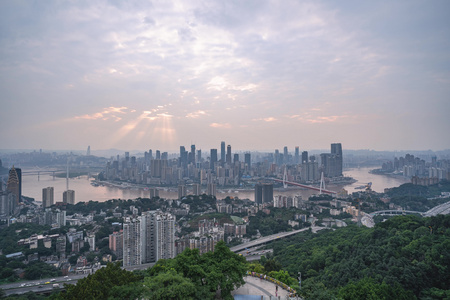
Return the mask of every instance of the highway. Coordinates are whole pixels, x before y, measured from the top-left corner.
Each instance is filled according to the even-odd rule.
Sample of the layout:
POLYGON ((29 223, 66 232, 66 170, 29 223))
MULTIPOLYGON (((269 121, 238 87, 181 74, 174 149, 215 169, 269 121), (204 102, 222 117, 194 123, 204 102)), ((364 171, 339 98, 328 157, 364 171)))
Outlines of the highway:
POLYGON ((423 214, 425 217, 429 217, 438 215, 439 214, 449 214, 450 212, 450 201, 445 203, 444 203, 433 208, 429 210, 423 214))
POLYGON ((257 239, 249 242, 238 245, 230 248, 230 250, 234 252, 238 252, 247 248, 255 247, 255 246, 263 244, 279 239, 296 234, 300 232, 306 231, 310 229, 311 228, 314 233, 322 229, 324 229, 327 227, 307 227, 309 228, 305 228, 288 232, 284 232, 275 234, 257 239))
MULTIPOLYGON (((78 280, 86 277, 90 274, 79 274, 77 275, 73 274, 68 276, 54 277, 52 283, 50 278, 38 280, 27 281, 23 281, 15 283, 0 285, 0 288, 3 289, 6 295, 17 294, 22 294, 26 293, 30 291, 38 293, 49 291, 53 289, 53 284, 58 283, 62 289, 63 284, 77 284, 78 280), (48 284, 44 283, 51 282, 48 284)), ((137 265, 123 268, 129 271, 140 270, 146 269, 153 266, 156 263, 146 263, 148 264, 137 265)))

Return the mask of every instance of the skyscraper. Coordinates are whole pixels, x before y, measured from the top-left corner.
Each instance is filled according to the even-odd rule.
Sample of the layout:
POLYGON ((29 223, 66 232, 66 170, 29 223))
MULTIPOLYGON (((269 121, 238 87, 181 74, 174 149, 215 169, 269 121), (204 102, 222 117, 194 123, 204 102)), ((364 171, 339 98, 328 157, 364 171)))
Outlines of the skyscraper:
POLYGON ((21 169, 13 167, 10 169, 7 183, 6 190, 11 192, 14 195, 15 199, 16 205, 18 205, 21 199, 21 169))
POLYGON ((217 149, 211 149, 210 152, 210 168, 213 172, 214 170, 214 166, 216 162, 217 164, 217 149))
POLYGON ((137 265, 141 264, 141 236, 140 219, 131 218, 131 219, 127 218, 123 225, 123 267, 137 265))
POLYGON ((247 165, 249 171, 251 168, 251 154, 249 153, 245 153, 244 157, 245 161, 246 166, 247 165))
POLYGON ((258 204, 268 203, 273 201, 273 184, 269 183, 260 183, 255 185, 255 202, 258 204))
POLYGON ((295 163, 298 164, 300 159, 299 156, 300 155, 299 152, 299 146, 296 146, 295 149, 295 163))
POLYGON ((68 190, 63 192, 63 203, 70 204, 74 205, 75 203, 75 191, 73 190, 68 190))
POLYGON ((231 165, 232 160, 231 145, 228 145, 227 148, 226 159, 226 163, 230 165, 231 165))
POLYGON ((221 164, 223 165, 225 162, 225 143, 223 140, 221 143, 221 164))
POLYGON ((303 151, 302 154, 302 163, 307 163, 308 161, 308 153, 307 151, 303 151))
POLYGON ((43 188, 42 193, 42 207, 45 208, 49 207, 53 205, 54 205, 54 188, 52 187, 46 187, 48 188, 43 188))

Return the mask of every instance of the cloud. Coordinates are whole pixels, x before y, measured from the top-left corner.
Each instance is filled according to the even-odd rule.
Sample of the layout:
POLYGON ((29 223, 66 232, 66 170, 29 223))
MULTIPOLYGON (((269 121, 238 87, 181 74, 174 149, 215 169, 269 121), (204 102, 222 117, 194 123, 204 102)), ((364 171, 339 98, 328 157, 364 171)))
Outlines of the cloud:
POLYGON ((268 117, 266 118, 262 118, 252 119, 252 121, 258 121, 273 122, 278 120, 274 117, 268 117))
POLYGON ((106 121, 112 118, 116 121, 120 121, 122 118, 117 116, 116 114, 126 114, 127 107, 108 107, 110 108, 106 108, 101 112, 96 113, 92 114, 87 114, 79 116, 75 116, 74 119, 79 119, 94 120, 101 119, 106 121))
POLYGON ((193 118, 195 119, 200 117, 201 116, 205 116, 206 114, 206 112, 201 110, 197 110, 199 111, 189 113, 185 116, 188 118, 193 118))
POLYGON ((227 129, 231 128, 231 125, 228 123, 212 123, 211 122, 210 127, 217 128, 222 128, 227 129))

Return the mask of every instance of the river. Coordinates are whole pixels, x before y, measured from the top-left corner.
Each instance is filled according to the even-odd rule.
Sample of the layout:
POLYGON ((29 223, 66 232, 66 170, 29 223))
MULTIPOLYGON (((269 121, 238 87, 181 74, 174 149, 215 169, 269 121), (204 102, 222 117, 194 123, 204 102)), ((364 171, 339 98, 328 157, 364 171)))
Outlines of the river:
MULTIPOLYGON (((133 188, 123 189, 115 187, 103 186, 94 187, 90 184, 93 179, 86 176, 69 179, 69 188, 75 191, 75 202, 94 200, 102 202, 111 199, 134 199, 138 197, 149 197, 149 191, 142 189, 133 188)), ((395 187, 410 181, 402 177, 393 177, 368 173, 373 168, 353 168, 344 170, 344 175, 352 177, 358 181, 354 183, 346 185, 332 185, 326 186, 326 189, 338 191, 344 188, 350 193, 358 191, 357 187, 372 182, 372 189, 377 192, 383 192, 385 188, 395 187)), ((42 201, 42 189, 46 187, 54 187, 54 202, 62 201, 62 195, 66 188, 66 179, 51 176, 51 175, 33 175, 25 175, 22 179, 22 195, 31 197, 38 201, 42 201)), ((254 200, 254 190, 218 189, 217 198, 222 199, 228 196, 254 200)), ((319 193, 315 191, 295 188, 288 188, 286 189, 274 189, 274 195, 284 195, 291 196, 300 195, 305 199, 310 196, 319 193)), ((177 199, 177 188, 168 189, 160 188, 160 197, 170 199, 177 199)))

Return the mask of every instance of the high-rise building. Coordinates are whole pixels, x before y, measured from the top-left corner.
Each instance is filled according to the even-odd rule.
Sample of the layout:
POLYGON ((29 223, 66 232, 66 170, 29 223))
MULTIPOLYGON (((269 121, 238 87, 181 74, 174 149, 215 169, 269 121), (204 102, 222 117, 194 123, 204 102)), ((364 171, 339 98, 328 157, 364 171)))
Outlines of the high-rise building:
POLYGON ((255 202, 258 204, 268 203, 273 201, 273 184, 269 183, 260 183, 255 185, 255 202))
POLYGON ((214 171, 215 163, 217 163, 217 149, 211 149, 210 152, 210 169, 214 171))
POLYGON ((207 186, 207 195, 216 197, 216 184, 212 183, 208 183, 207 186))
POLYGON ((179 185, 178 188, 178 199, 180 199, 186 196, 186 186, 184 185, 179 185))
POLYGON ((7 183, 6 190, 11 192, 14 195, 16 204, 17 206, 21 200, 21 169, 13 167, 10 169, 7 183))
POLYGON ((295 149, 295 162, 297 165, 300 161, 299 155, 300 157, 299 150, 299 146, 296 146, 295 149))
POLYGON ((284 156, 283 154, 284 159, 283 163, 288 163, 288 148, 286 145, 284 148, 284 156))
POLYGON ((302 163, 307 163, 308 161, 308 153, 307 151, 303 151, 302 154, 302 163))
POLYGON ((5 219, 10 216, 14 214, 14 211, 16 207, 16 198, 14 194, 12 192, 8 191, 0 191, 0 219, 5 219))
POLYGON ((231 165, 232 157, 231 149, 231 145, 228 145, 227 148, 226 158, 226 162, 227 164, 231 165))
POLYGON ((233 164, 237 164, 235 163, 239 162, 239 154, 234 154, 233 157, 233 164))
POLYGON ((325 176, 330 177, 335 177, 342 176, 343 166, 343 162, 342 147, 340 143, 331 144, 331 153, 323 153, 320 155, 321 161, 321 168, 325 176))
POLYGON ((194 183, 193 186, 193 195, 199 196, 201 193, 201 188, 200 184, 194 183))
POLYGON ((223 140, 221 143, 221 161, 222 167, 225 162, 225 155, 226 157, 225 150, 225 143, 223 140))
POLYGON ((127 218, 123 225, 123 267, 137 265, 141 264, 141 234, 140 219, 132 218, 131 219, 127 218))
POLYGON ((123 257, 123 230, 120 230, 120 232, 113 232, 113 234, 110 234, 109 237, 109 247, 112 252, 117 256, 117 259, 122 259, 123 257))
POLYGON ((249 171, 251 168, 251 154, 249 153, 245 153, 244 157, 245 161, 246 166, 247 165, 249 171))
POLYGON ((63 192, 63 203, 70 204, 74 205, 75 203, 75 191, 73 190, 68 190, 63 192))
POLYGON ((90 152, 90 144, 87 149, 86 156, 90 156, 91 155, 90 152))
POLYGON ((168 213, 163 213, 159 211, 151 211, 149 212, 144 212, 141 217, 141 234, 140 239, 141 243, 140 247, 142 263, 149 263, 158 261, 160 259, 167 259, 175 257, 175 216, 168 213))
POLYGON ((45 208, 49 207, 53 205, 54 205, 54 188, 52 187, 46 187, 48 188, 43 188, 42 193, 42 207, 45 208))
POLYGON ((156 255, 156 261, 160 259, 169 259, 175 257, 175 216, 168 213, 158 213, 156 216, 156 244, 157 248, 156 255))

